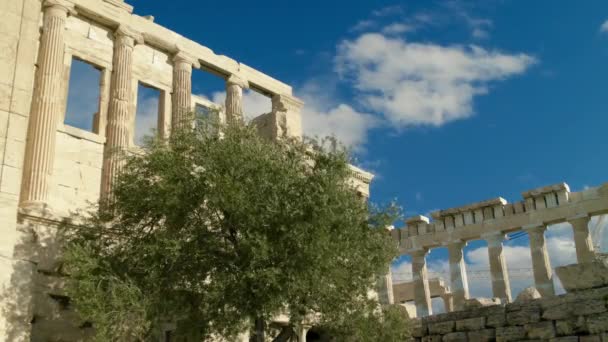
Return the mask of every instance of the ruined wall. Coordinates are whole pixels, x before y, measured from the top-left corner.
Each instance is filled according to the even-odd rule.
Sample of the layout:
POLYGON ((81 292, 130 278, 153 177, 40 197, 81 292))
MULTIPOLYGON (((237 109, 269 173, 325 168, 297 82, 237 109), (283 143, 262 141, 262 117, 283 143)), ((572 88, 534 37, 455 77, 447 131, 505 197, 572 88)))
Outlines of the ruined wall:
POLYGON ((414 341, 442 342, 451 341, 549 341, 559 342, 594 341, 600 342, 608 340, 608 286, 568 293, 560 296, 506 304, 490 306, 442 314, 416 319, 413 331, 414 341))

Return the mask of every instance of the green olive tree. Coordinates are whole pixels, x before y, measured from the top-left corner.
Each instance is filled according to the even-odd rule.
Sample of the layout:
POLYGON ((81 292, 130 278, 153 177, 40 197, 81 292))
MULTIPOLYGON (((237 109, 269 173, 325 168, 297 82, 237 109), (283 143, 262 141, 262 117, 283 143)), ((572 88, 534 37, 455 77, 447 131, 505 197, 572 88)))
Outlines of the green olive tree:
POLYGON ((87 215, 83 224, 66 225, 65 269, 70 276, 68 293, 81 317, 92 322, 101 341, 148 340, 159 334, 163 323, 171 322, 177 326, 172 335, 199 341, 212 335, 230 338, 247 329, 252 330, 255 341, 265 341, 272 318, 279 313, 288 313, 290 324, 282 329, 275 340, 294 339, 294 328, 303 321, 310 320, 354 341, 387 340, 374 332, 391 331, 394 340, 403 340, 408 333, 401 315, 383 315, 376 300, 368 296, 375 276, 385 270, 398 251, 384 228, 398 217, 395 206, 379 208, 363 203, 349 183, 350 173, 348 155, 344 149, 325 151, 318 143, 287 139, 271 141, 260 136, 254 128, 243 125, 224 126, 201 120, 196 129, 174 132, 169 140, 148 139, 143 153, 125 156, 124 167, 114 186, 112 200, 87 215))

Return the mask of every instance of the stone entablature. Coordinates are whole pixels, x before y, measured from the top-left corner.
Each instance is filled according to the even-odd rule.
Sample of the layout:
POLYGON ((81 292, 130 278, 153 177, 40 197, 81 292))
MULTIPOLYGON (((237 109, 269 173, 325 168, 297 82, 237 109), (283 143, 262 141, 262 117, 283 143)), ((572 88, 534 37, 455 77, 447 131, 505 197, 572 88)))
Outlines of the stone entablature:
POLYGON ((443 246, 451 242, 484 239, 488 235, 493 234, 508 233, 536 225, 549 225, 568 221, 572 218, 583 215, 590 216, 608 213, 608 183, 596 188, 591 188, 578 192, 570 192, 566 183, 556 185, 523 192, 524 201, 513 203, 508 203, 502 198, 498 198, 452 209, 442 210, 432 213, 433 221, 423 216, 417 216, 406 220, 407 225, 400 229, 396 229, 391 232, 395 240, 399 242, 400 251, 405 254, 420 250, 443 246))
POLYGON ((79 17, 85 18, 105 27, 116 28, 121 25, 125 25, 140 33, 145 44, 170 55, 174 55, 181 52, 193 57, 199 61, 203 69, 224 77, 235 75, 250 82, 252 88, 266 95, 281 94, 292 95, 292 87, 246 65, 226 56, 215 54, 211 49, 157 24, 147 18, 132 13, 132 7, 119 0, 106 0, 102 2, 98 0, 65 0, 73 5, 75 11, 79 17))

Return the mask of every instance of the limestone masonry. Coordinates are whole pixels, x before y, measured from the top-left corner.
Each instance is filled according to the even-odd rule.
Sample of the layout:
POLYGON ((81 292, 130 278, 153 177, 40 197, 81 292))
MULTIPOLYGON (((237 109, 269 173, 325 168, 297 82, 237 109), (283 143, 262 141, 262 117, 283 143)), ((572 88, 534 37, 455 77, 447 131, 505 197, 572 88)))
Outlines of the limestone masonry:
MULTIPOLYGON (((301 116, 302 101, 292 95, 292 87, 229 57, 216 54, 210 49, 154 23, 152 16, 143 17, 133 14, 133 8, 122 0, 1 0, 0 5, 0 303, 0 341, 73 341, 85 339, 91 332, 89 325, 79 321, 70 309, 62 288, 63 281, 54 237, 58 223, 72 211, 110 197, 114 180, 122 165, 118 152, 136 150, 134 135, 138 85, 143 84, 159 90, 159 108, 156 128, 159 135, 167 138, 172 128, 193 124, 189 115, 197 106, 219 110, 222 121, 243 120, 243 89, 248 88, 272 99, 272 109, 254 120, 261 134, 274 139, 286 136, 300 137, 302 133, 301 116), (98 103, 96 113, 76 113, 91 116, 92 130, 88 131, 65 124, 70 74, 74 60, 84 61, 100 72, 98 103), (226 102, 215 104, 192 94, 192 74, 194 70, 212 74, 226 81, 226 102)), ((371 174, 353 167, 353 184, 364 198, 368 196, 371 174)))
MULTIPOLYGON (((79 321, 63 291, 64 283, 56 240, 57 225, 72 212, 111 197, 113 184, 123 165, 117 152, 138 151, 134 139, 138 86, 142 84, 159 90, 157 133, 166 138, 173 129, 194 124, 189 114, 199 107, 219 110, 222 122, 243 121, 243 89, 249 89, 271 98, 272 108, 252 120, 261 134, 272 139, 302 136, 301 110, 304 103, 293 95, 290 86, 231 58, 214 53, 211 49, 156 24, 153 17, 132 14, 133 8, 122 0, 0 0, 0 341, 82 341, 92 334, 91 324, 79 321), (65 123, 70 74, 75 60, 84 61, 99 71, 99 90, 95 113, 76 113, 90 118, 92 130, 84 130, 65 123), (225 80, 226 103, 218 104, 192 94, 192 73, 203 71, 225 80)), ((607 341, 608 264, 594 252, 588 225, 591 217, 608 213, 608 184, 573 193, 565 183, 523 192, 523 201, 510 204, 501 198, 432 213, 432 219, 420 215, 408 219, 406 227, 389 231, 402 252, 412 257, 413 282, 392 285, 390 272, 378 279, 377 295, 382 304, 402 303, 415 320, 414 339, 425 341, 505 341, 528 340, 563 341, 607 341), (514 301, 512 297, 503 248, 504 234, 523 230, 529 234, 535 288, 526 290, 514 301), (556 298, 544 234, 546 226, 567 221, 572 225, 578 264, 560 268, 556 271, 568 293, 556 298), (488 243, 493 299, 470 299, 463 250, 467 241, 484 238, 488 243), (447 246, 449 252, 450 280, 428 279, 426 258, 431 248, 447 246), (431 297, 442 297, 448 313, 432 316, 431 297)), ((362 198, 367 199, 373 175, 353 166, 351 182, 362 198)), ((286 321, 284 315, 276 318, 276 324, 286 321)), ((307 328, 301 327, 298 336, 305 336, 307 328)))

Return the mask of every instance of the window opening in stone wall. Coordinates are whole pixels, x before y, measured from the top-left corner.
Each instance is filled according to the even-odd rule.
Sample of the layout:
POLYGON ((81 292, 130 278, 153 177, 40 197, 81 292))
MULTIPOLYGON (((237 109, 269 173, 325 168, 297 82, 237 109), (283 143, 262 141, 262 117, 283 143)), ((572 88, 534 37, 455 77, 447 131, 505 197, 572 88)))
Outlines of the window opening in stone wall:
POLYGON ((194 69, 192 73, 192 94, 210 101, 218 105, 223 105, 225 101, 225 89, 226 87, 224 78, 205 70, 194 69))
POLYGON ((200 119, 209 119, 211 115, 215 113, 215 110, 207 106, 197 103, 196 102, 194 109, 194 113, 197 120, 200 119))
POLYGON ((161 92, 160 90, 140 82, 138 83, 136 111, 134 127, 134 144, 141 146, 144 144, 146 137, 151 137, 156 134, 160 112, 160 100, 161 92))
POLYGON ((84 130, 93 132, 94 122, 99 109, 101 70, 93 65, 73 57, 71 64, 68 91, 66 111, 64 119, 64 124, 84 130))

